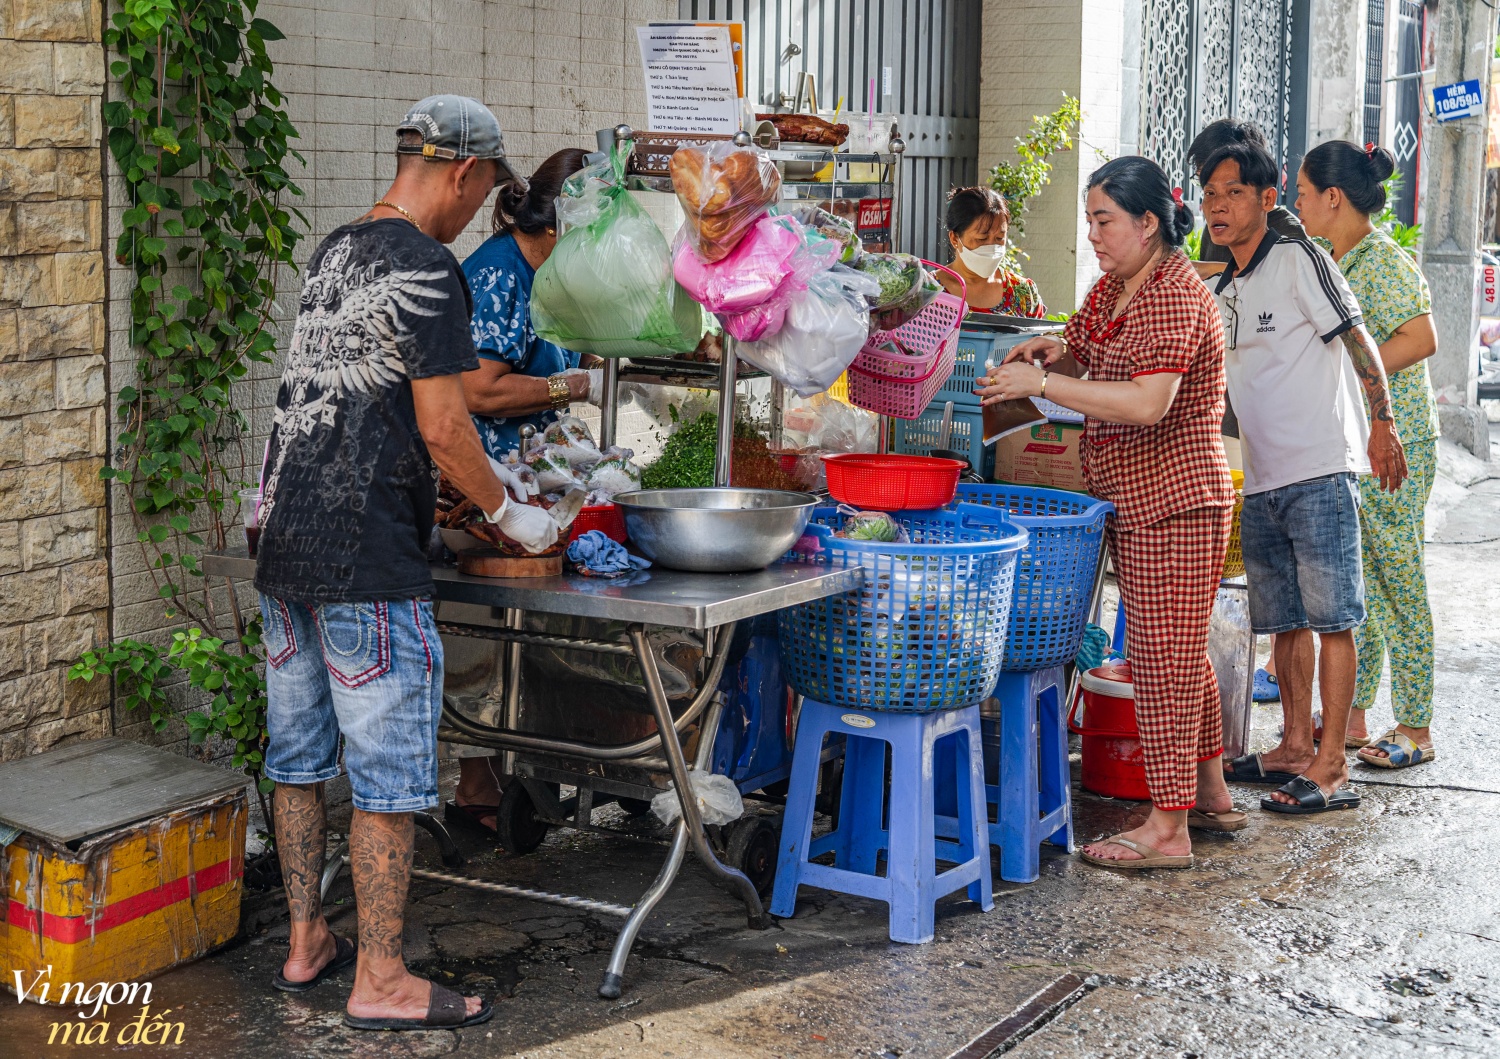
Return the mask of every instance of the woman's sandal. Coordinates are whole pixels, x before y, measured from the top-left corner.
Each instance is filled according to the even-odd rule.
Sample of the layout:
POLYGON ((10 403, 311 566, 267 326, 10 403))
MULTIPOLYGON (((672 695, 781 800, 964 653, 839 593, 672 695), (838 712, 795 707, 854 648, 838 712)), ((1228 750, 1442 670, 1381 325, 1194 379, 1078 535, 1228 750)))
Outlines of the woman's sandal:
POLYGON ((1140 859, 1130 860, 1117 860, 1096 856, 1081 850, 1080 855, 1085 862, 1098 866, 1130 871, 1152 869, 1189 869, 1195 866, 1194 855, 1180 856, 1165 855, 1155 848, 1117 834, 1101 841, 1101 844, 1116 844, 1140 854, 1140 859))
POLYGON ((1436 756, 1435 747, 1422 748, 1408 737, 1393 729, 1364 746, 1357 755, 1361 763, 1373 767, 1388 769, 1403 769, 1434 760, 1436 756), (1378 750, 1385 751, 1385 757, 1365 752, 1378 750))
POLYGON ((301 993, 312 989, 327 978, 355 963, 357 958, 357 948, 354 943, 338 935, 334 935, 335 951, 333 958, 310 979, 305 981, 293 981, 285 978, 280 969, 274 974, 272 982, 273 987, 283 992, 292 993, 301 993))
POLYGON ((485 1001, 478 1012, 468 1016, 465 999, 460 994, 433 983, 426 1016, 420 1019, 404 1018, 372 1018, 356 1017, 346 1013, 343 1019, 344 1024, 352 1029, 371 1030, 398 1030, 457 1029, 484 1023, 493 1016, 493 1006, 485 1001))
POLYGON ((1234 809, 1216 813, 1190 808, 1188 811, 1187 824, 1189 828, 1221 833, 1235 832, 1248 828, 1248 813, 1234 809))
POLYGON ((1361 797, 1345 789, 1335 790, 1332 795, 1325 794, 1317 783, 1303 776, 1295 778, 1279 788, 1278 792, 1294 798, 1295 803, 1282 803, 1268 796, 1261 799, 1261 808, 1268 811, 1290 815, 1311 815, 1338 810, 1359 808, 1361 797))
POLYGON ((1293 773, 1275 770, 1266 770, 1260 753, 1253 753, 1229 760, 1225 776, 1226 781, 1251 784, 1279 786, 1295 778, 1293 773))

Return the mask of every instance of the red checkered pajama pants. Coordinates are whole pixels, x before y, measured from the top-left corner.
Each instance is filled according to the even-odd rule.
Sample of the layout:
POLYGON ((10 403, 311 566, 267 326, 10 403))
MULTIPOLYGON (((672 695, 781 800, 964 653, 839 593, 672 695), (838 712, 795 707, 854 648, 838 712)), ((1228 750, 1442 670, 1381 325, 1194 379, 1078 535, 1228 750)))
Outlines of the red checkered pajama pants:
POLYGON ((1184 511, 1143 528, 1121 530, 1111 526, 1109 544, 1127 617, 1128 644, 1138 728, 1143 746, 1146 776, 1154 806, 1165 811, 1185 810, 1196 804, 1197 764, 1222 752, 1222 720, 1217 681, 1207 653, 1208 625, 1223 568, 1233 510, 1225 506, 1184 511))

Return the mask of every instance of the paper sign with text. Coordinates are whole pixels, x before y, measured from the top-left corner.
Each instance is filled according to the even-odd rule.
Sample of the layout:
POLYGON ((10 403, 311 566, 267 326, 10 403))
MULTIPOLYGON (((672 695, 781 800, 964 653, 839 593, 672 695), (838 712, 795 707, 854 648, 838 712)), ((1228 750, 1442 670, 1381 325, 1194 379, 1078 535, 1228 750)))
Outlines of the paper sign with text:
POLYGON ((731 38, 726 25, 671 24, 636 27, 645 80, 649 130, 659 132, 681 132, 732 135, 741 125, 738 84, 731 38))

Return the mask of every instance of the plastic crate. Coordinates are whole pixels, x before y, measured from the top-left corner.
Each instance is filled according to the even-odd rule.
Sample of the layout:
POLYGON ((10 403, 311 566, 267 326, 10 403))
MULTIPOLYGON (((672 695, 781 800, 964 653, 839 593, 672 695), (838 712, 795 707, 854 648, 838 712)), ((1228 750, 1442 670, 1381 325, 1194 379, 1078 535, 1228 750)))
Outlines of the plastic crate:
MULTIPOLYGON (((994 448, 983 444, 982 417, 978 404, 962 405, 955 400, 948 449, 964 454, 973 468, 987 479, 993 476, 994 448)), ((937 445, 942 423, 944 400, 930 406, 921 417, 915 420, 895 420, 890 439, 890 451, 903 454, 928 455, 937 445)))
POLYGON ((852 709, 923 713, 968 706, 989 696, 999 675, 1018 557, 1029 535, 1001 512, 960 503, 948 509, 893 514, 912 538, 908 544, 845 540, 833 535, 843 518, 836 507, 816 508, 808 529, 789 560, 865 569, 863 585, 857 590, 778 611, 778 640, 784 674, 796 691, 817 701, 852 709))
POLYGON ((976 379, 982 374, 987 358, 993 354, 996 360, 1002 359, 1005 351, 1028 339, 1057 332, 1040 329, 1016 332, 999 330, 989 327, 965 326, 960 330, 952 373, 938 390, 934 399, 940 408, 948 400, 975 404, 979 400, 974 391, 976 379))
POLYGON ((625 543, 628 538, 623 512, 616 504, 606 504, 585 506, 579 512, 570 528, 568 539, 570 543, 587 532, 594 530, 601 530, 611 539, 619 543, 625 543))
POLYGON ((1018 560, 1013 602, 1007 632, 1003 668, 1007 671, 1031 671, 1072 662, 1079 649, 1088 617, 1104 541, 1105 520, 1114 509, 1111 503, 1068 491, 1017 485, 960 483, 956 498, 959 503, 978 504, 1004 510, 1013 522, 1030 530, 1030 541, 1018 560))

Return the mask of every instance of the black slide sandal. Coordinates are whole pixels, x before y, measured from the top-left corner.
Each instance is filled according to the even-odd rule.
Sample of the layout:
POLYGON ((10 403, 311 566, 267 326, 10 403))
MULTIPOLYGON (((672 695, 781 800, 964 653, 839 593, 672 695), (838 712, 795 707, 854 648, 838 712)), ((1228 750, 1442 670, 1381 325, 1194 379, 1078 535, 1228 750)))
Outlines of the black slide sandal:
POLYGON ((1296 804, 1280 803, 1269 797, 1262 798, 1260 803, 1263 810, 1290 815, 1312 815, 1332 811, 1358 808, 1361 803, 1361 797, 1345 789, 1336 790, 1330 798, 1316 783, 1304 777, 1296 777, 1277 790, 1296 799, 1296 804))
POLYGON ((492 839, 496 838, 498 834, 494 821, 498 820, 498 806, 472 804, 461 805, 454 801, 444 802, 444 818, 447 823, 492 839), (484 817, 489 817, 493 823, 487 825, 483 821, 484 817))
POLYGON ((1260 753, 1246 755, 1231 760, 1225 774, 1225 781, 1261 785, 1281 786, 1297 778, 1295 774, 1276 770, 1266 771, 1260 753))
POLYGON ((493 1016, 493 1005, 488 1002, 483 1003, 479 1011, 471 1016, 466 1015, 466 1001, 460 994, 433 983, 427 1015, 420 1019, 398 1018, 358 1018, 345 1013, 343 1023, 350 1028, 368 1030, 412 1031, 434 1029, 457 1029, 482 1024, 493 1016))
POLYGON ((287 993, 301 993, 310 990, 327 978, 356 962, 357 950, 355 944, 340 936, 334 935, 336 954, 312 979, 302 982, 294 982, 285 978, 279 970, 273 977, 272 984, 274 988, 287 993))

